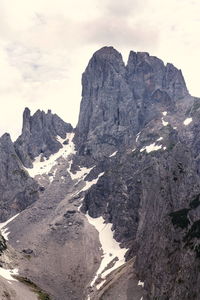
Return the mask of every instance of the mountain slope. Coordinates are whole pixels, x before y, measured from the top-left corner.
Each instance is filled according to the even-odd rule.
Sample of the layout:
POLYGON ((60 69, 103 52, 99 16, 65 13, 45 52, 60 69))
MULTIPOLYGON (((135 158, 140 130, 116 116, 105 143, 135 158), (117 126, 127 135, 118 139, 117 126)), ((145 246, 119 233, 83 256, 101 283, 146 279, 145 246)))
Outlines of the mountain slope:
POLYGON ((74 134, 71 126, 60 119, 55 127, 53 114, 38 111, 31 118, 29 110, 25 110, 22 134, 15 143, 15 149, 30 176, 34 177, 38 185, 43 187, 38 199, 9 224, 9 241, 16 251, 24 253, 24 258, 19 261, 19 274, 27 277, 49 293, 53 299, 73 300, 78 299, 104 300, 177 299, 198 299, 199 291, 199 261, 200 183, 199 135, 200 99, 192 97, 188 91, 182 73, 170 63, 166 65, 159 59, 144 52, 131 52, 126 67, 123 62, 121 54, 112 47, 104 47, 96 52, 91 59, 82 77, 83 91, 78 124, 74 134))
POLYGON ((2 222, 24 209, 38 199, 39 186, 28 174, 25 169, 22 163, 17 155, 9 134, 4 134, 0 139, 0 192, 1 196, 0 207, 0 221, 2 222))

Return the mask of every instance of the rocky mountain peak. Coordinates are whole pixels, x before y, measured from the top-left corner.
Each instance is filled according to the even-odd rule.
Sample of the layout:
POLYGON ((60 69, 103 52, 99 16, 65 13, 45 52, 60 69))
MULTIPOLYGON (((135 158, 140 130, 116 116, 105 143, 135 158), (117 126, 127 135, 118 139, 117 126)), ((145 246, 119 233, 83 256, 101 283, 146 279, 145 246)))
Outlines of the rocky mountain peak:
POLYGON ((141 98, 145 96, 149 96, 150 97, 153 91, 158 88, 167 91, 170 97, 171 97, 175 100, 182 98, 189 95, 181 70, 179 70, 171 64, 169 63, 165 66, 162 60, 154 56, 150 56, 148 52, 135 52, 131 51, 129 55, 127 66, 127 75, 128 81, 132 88, 136 98, 141 98))
POLYGON ((114 47, 110 46, 105 46, 95 52, 93 56, 93 57, 97 57, 105 59, 111 60, 115 58, 121 59, 122 57, 121 53, 117 51, 114 47))
POLYGON ((21 160, 26 167, 31 167, 34 158, 41 154, 45 157, 49 157, 53 153, 57 152, 62 146, 57 140, 57 136, 58 136, 64 139, 66 136, 66 134, 73 131, 71 124, 65 122, 59 117, 55 114, 52 114, 50 109, 46 114, 44 111, 38 110, 31 116, 29 108, 25 108, 23 115, 23 122, 22 133, 16 141, 15 144, 15 148, 18 155, 21 160))
POLYGON ((0 142, 1 146, 5 146, 13 144, 12 143, 12 141, 9 133, 4 133, 0 138, 0 142))
POLYGON ((1 196, 0 207, 0 222, 5 221, 9 217, 13 215, 22 210, 35 201, 38 197, 38 192, 39 188, 37 183, 33 179, 29 177, 25 170, 23 165, 16 153, 13 142, 12 142, 9 134, 5 133, 0 139, 0 192, 1 196))
POLYGON ((160 114, 162 107, 162 111, 175 109, 178 100, 189 96, 185 82, 181 72, 171 64, 165 65, 162 60, 145 52, 138 52, 130 51, 127 66, 124 65, 121 54, 112 47, 103 47, 93 55, 82 77, 82 98, 79 119, 77 127, 75 140, 78 145, 80 153, 85 154, 90 154, 96 158, 109 155, 113 151, 129 144, 135 136, 145 125, 148 122, 160 114))
POLYGON ((92 87, 97 87, 99 88, 105 85, 106 87, 107 83, 107 79, 114 76, 115 77, 120 74, 125 72, 125 67, 123 62, 122 55, 116 50, 112 47, 104 47, 97 51, 96 51, 90 60, 88 65, 82 77, 82 84, 83 88, 82 93, 82 97, 87 96, 90 91, 92 87))
POLYGON ((31 114, 29 108, 26 107, 23 113, 23 119, 22 132, 29 131, 30 131, 30 122, 31 114))
POLYGON ((172 96, 178 99, 180 99, 188 95, 189 95, 184 78, 182 74, 182 71, 176 68, 173 64, 167 63, 167 64, 165 68, 165 72, 163 78, 163 88, 167 90, 171 95, 172 96))

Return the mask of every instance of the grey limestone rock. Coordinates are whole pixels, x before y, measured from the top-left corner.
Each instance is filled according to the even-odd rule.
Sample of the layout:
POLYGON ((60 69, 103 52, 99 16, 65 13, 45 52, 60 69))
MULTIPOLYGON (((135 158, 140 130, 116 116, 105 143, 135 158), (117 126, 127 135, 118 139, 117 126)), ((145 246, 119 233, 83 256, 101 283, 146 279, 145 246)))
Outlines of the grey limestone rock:
POLYGON ((0 193, 1 197, 0 202, 0 223, 24 209, 38 199, 38 193, 39 187, 37 183, 29 176, 22 163, 17 155, 9 134, 5 133, 0 139, 0 193))
POLYGON ((52 114, 50 110, 46 113, 43 111, 38 110, 31 117, 30 113, 30 109, 26 108, 23 115, 23 124, 22 133, 16 141, 14 145, 17 154, 23 163, 27 167, 31 167, 33 159, 42 153, 43 158, 44 157, 48 158, 52 154, 57 152, 62 146, 59 141, 57 141, 56 137, 59 136, 64 139, 67 133, 74 131, 70 124, 66 123, 55 114, 52 114))
MULTIPOLYGON (((137 122, 135 114, 133 113, 136 109, 136 104, 132 100, 132 94, 125 79, 126 68, 123 62, 121 54, 111 47, 104 47, 95 53, 91 59, 83 75, 82 80, 83 89, 82 92, 82 99, 80 111, 79 120, 76 131, 76 137, 75 139, 81 154, 88 154, 97 157, 101 157, 114 149, 122 143, 124 139, 127 139, 129 133, 127 129, 130 124, 136 124, 137 122)), ((138 130, 136 125, 134 131, 138 130)))
POLYGON ((157 89, 165 90, 169 95, 171 97, 176 100, 180 99, 189 94, 181 71, 169 63, 165 66, 161 60, 156 57, 152 56, 145 52, 135 52, 131 51, 129 55, 127 66, 127 78, 130 85, 136 98, 151 97, 152 93, 157 89))
POLYGON ((127 66, 125 66, 119 53, 111 47, 105 47, 96 52, 90 61, 83 76, 83 90, 80 114, 75 139, 79 155, 94 157, 97 166, 101 165, 105 172, 96 185, 92 186, 85 196, 82 208, 83 213, 87 211, 93 217, 103 216, 106 221, 113 224, 114 235, 117 240, 129 248, 128 259, 136 255, 136 269, 139 279, 145 282, 144 286, 147 293, 146 299, 161 299, 165 300, 190 299, 198 299, 200 292, 199 288, 200 244, 200 204, 199 197, 200 191, 199 126, 199 114, 200 100, 189 95, 182 73, 170 63, 166 65, 159 59, 144 52, 130 52, 127 66), (162 145, 161 149, 147 153, 143 148, 152 145, 162 145), (183 121, 192 116, 192 122, 191 126, 185 126, 183 121), (113 157, 109 158, 110 154, 118 149, 118 153, 113 157), (167 112, 168 117, 164 117, 163 112, 167 112))
MULTIPOLYGON (((94 167, 84 180, 91 181, 101 175, 97 183, 87 190, 74 195, 69 201, 69 207, 64 209, 69 193, 82 188, 83 180, 72 180, 67 171, 70 162, 62 158, 58 164, 59 168, 52 183, 46 180, 42 189, 28 176, 23 166, 31 167, 33 159, 41 154, 46 158, 59 150, 62 145, 57 141, 56 136, 65 137, 67 132, 72 132, 72 127, 50 112, 46 114, 38 110, 32 117, 28 108, 24 112, 22 133, 14 145, 7 134, 0 139, 0 191, 2 196, 0 204, 0 221, 4 220, 27 206, 37 199, 38 190, 43 191, 40 196, 40 202, 36 202, 36 209, 28 220, 29 227, 23 229, 24 237, 32 226, 42 223, 45 215, 49 223, 49 213, 56 220, 46 236, 45 229, 42 234, 46 257, 46 242, 53 237, 60 246, 68 239, 73 241, 75 250, 80 240, 74 233, 84 229, 80 224, 87 223, 82 215, 73 205, 77 199, 84 197, 81 210, 95 218, 103 215, 106 222, 111 222, 115 239, 129 249, 126 256, 127 260, 136 257, 135 268, 138 278, 144 282, 145 295, 143 299, 156 300, 199 299, 200 288, 200 158, 199 154, 200 144, 200 100, 191 96, 188 91, 181 71, 171 64, 166 65, 159 59, 144 52, 131 52, 126 66, 123 61, 121 54, 112 47, 104 47, 93 54, 82 78, 82 98, 79 119, 74 138, 77 153, 70 158, 71 173, 75 173, 83 167, 94 167), (191 124, 184 125, 185 118, 192 118, 191 124), (63 218, 57 219, 58 211, 63 218)), ((84 251, 88 255, 84 262, 88 263, 92 258, 90 254, 90 243, 86 243, 88 248, 84 251)), ((73 283, 75 293, 84 291, 85 286, 78 289, 73 283)), ((23 249, 32 251, 27 243, 23 249)), ((71 252, 71 247, 66 244, 66 250, 71 252)), ((19 228, 23 228, 23 223, 19 225, 19 228)), ((48 175, 53 175, 52 169, 48 175)), ((57 259, 55 255, 56 265, 57 271, 57 259)), ((58 288, 56 281, 54 287, 58 288)), ((71 294, 70 299, 75 299, 71 294)))
POLYGON ((162 111, 169 110, 174 110, 177 102, 182 98, 189 96, 181 71, 176 68, 171 64, 166 65, 159 59, 150 55, 145 52, 130 52, 127 67, 123 62, 121 54, 111 47, 103 47, 94 54, 89 63, 82 77, 82 98, 79 119, 76 131, 75 139, 79 153, 99 159, 110 154, 116 149, 121 149, 130 145, 136 134, 150 121, 158 117, 162 111))

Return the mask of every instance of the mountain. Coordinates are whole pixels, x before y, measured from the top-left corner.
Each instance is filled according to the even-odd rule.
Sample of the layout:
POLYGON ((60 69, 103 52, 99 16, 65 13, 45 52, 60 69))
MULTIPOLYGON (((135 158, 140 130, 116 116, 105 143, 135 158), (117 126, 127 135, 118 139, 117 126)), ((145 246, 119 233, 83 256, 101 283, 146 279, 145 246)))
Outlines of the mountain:
POLYGON ((0 221, 2 222, 17 213, 24 209, 35 201, 40 197, 38 195, 39 191, 39 186, 36 181, 29 176, 24 166, 17 155, 12 141, 11 140, 10 135, 6 133, 0 139, 0 193, 1 197, 0 206, 0 221))
POLYGON ((76 137, 80 153, 86 154, 90 153, 95 157, 101 157, 109 154, 117 148, 130 146, 135 136, 146 124, 160 115, 162 111, 171 111, 175 109, 175 102, 181 98, 189 96, 181 71, 177 69, 171 64, 164 65, 162 61, 157 58, 141 52, 137 53, 131 51, 128 60, 127 66, 124 65, 121 54, 111 47, 104 47, 95 53, 91 59, 83 75, 82 80, 83 88, 79 119, 76 131, 76 137))
POLYGON ((199 261, 198 256, 198 247, 199 197, 199 136, 198 132, 199 124, 199 99, 191 97, 188 93, 182 73, 171 64, 164 65, 162 61, 145 53, 138 53, 130 52, 127 67, 123 64, 121 56, 115 49, 106 47, 96 52, 89 63, 83 76, 83 96, 77 132, 84 136, 84 153, 89 151, 97 159, 103 155, 112 155, 113 151, 118 151, 113 158, 114 162, 100 179, 97 184, 90 189, 84 199, 82 208, 83 212, 88 211, 92 217, 104 216, 105 219, 113 224, 114 236, 118 241, 129 247, 130 251, 128 257, 136 256, 135 266, 139 277, 145 284, 148 294, 148 299, 197 299, 199 293, 198 276, 199 261), (88 117, 84 119, 90 104, 91 108, 88 112, 88 117), (193 280, 188 274, 188 269, 193 275, 193 280), (108 114, 106 119, 104 111, 108 114), (89 123, 84 124, 83 119, 89 123))
MULTIPOLYGON (((12 256, 12 266, 17 266, 20 276, 29 280, 48 294, 51 299, 58 300, 98 300, 156 300, 199 299, 200 235, 200 159, 199 155, 200 135, 200 99, 190 96, 182 72, 171 64, 165 64, 159 59, 144 52, 131 52, 126 66, 123 61, 121 54, 112 47, 104 47, 93 54, 82 77, 82 98, 78 123, 75 129, 50 112, 37 111, 32 117, 27 107, 24 112, 22 133, 14 145, 7 134, 0 139, 0 171, 4 170, 2 188, 7 187, 8 198, 0 202, 4 208, 3 221, 19 212, 21 213, 3 226, 3 234, 9 230, 8 241, 8 256, 12 256), (26 189, 36 187, 35 198, 23 198, 16 208, 18 189, 26 189), (13 169, 22 170, 26 177, 14 177, 13 169)), ((2 267, 6 267, 4 259, 2 267)))
POLYGON ((62 146, 56 138, 58 136, 64 138, 68 132, 72 132, 73 129, 70 123, 66 123, 55 114, 52 114, 50 110, 46 113, 43 111, 37 110, 32 117, 30 114, 30 109, 26 108, 23 115, 23 124, 22 133, 16 141, 14 145, 16 152, 23 163, 26 167, 32 167, 32 162, 37 156, 41 155, 41 159, 48 158, 52 154, 57 152, 62 146))

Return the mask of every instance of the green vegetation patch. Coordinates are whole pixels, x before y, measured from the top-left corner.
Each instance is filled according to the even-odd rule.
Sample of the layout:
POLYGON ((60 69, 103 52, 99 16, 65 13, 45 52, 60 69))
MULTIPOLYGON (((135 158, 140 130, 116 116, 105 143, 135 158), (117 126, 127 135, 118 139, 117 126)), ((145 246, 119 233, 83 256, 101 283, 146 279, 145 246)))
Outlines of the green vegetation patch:
POLYGON ((51 300, 50 296, 45 292, 29 279, 27 278, 15 275, 16 276, 12 276, 14 277, 19 281, 24 284, 25 284, 30 287, 32 291, 36 293, 38 295, 38 299, 43 300, 51 300))
POLYGON ((174 226, 182 228, 182 229, 187 228, 190 223, 188 217, 187 218, 188 213, 190 210, 191 209, 187 209, 186 208, 170 213, 169 216, 171 217, 172 223, 174 226))

